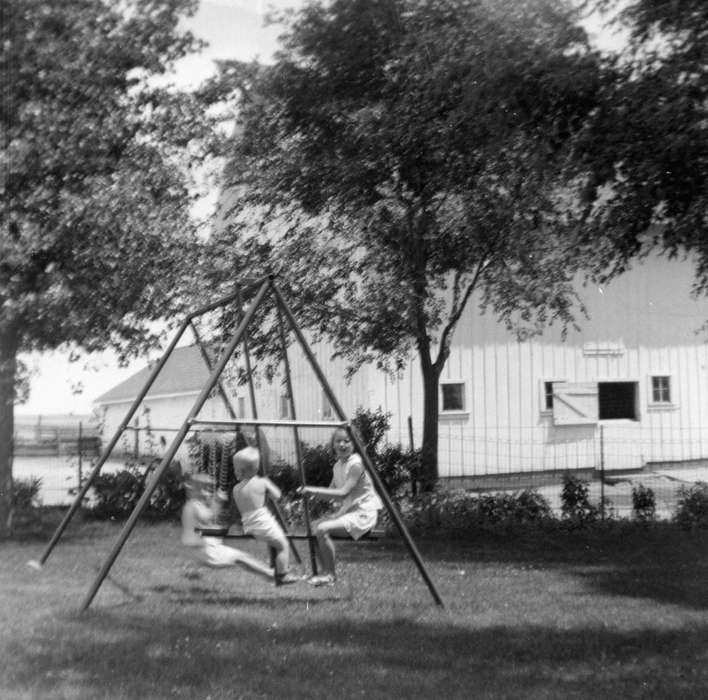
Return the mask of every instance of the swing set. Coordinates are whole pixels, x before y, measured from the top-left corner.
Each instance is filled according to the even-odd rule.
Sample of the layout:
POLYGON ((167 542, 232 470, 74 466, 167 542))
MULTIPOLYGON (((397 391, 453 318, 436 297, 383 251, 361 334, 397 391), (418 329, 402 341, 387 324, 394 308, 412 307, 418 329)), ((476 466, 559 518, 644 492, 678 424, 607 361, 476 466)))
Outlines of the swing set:
MULTIPOLYGON (((230 454, 248 443, 258 448, 262 455, 261 472, 268 461, 268 447, 261 428, 270 426, 292 430, 300 481, 303 486, 306 482, 300 428, 343 428, 347 431, 388 513, 436 604, 442 606, 443 602, 425 567, 417 547, 366 452, 363 442, 345 414, 275 281, 275 275, 270 275, 255 283, 190 312, 180 326, 162 357, 153 368, 148 378, 81 488, 36 565, 40 567, 44 565, 134 415, 187 329, 191 329, 209 373, 209 377, 159 463, 151 472, 144 490, 92 584, 81 606, 82 611, 88 609, 143 512, 149 504, 152 495, 188 435, 200 431, 208 435, 208 440, 201 440, 199 470, 209 474, 215 488, 225 490, 230 476, 230 454), (284 366, 284 380, 288 398, 290 419, 268 420, 258 418, 249 348, 248 328, 267 297, 271 297, 277 315, 278 339, 284 366), (293 392, 291 368, 287 350, 284 316, 337 419, 325 421, 298 420, 293 392), (238 325, 215 362, 209 355, 194 321, 210 311, 228 308, 233 303, 236 307, 238 325), (238 418, 222 382, 223 371, 241 345, 248 382, 252 418, 238 418), (214 391, 221 397, 230 419, 218 420, 199 418, 200 411, 214 391), (241 298, 252 296, 251 301, 245 306, 241 298), (244 428, 253 428, 253 433, 247 437, 244 428)), ((306 539, 309 545, 310 561, 313 573, 317 573, 316 540, 311 529, 310 508, 306 494, 303 499, 304 536, 291 533, 277 503, 271 501, 269 505, 286 534, 294 557, 301 564, 301 559, 293 543, 293 539, 306 539)), ((204 534, 233 537, 226 522, 218 521, 204 534)))

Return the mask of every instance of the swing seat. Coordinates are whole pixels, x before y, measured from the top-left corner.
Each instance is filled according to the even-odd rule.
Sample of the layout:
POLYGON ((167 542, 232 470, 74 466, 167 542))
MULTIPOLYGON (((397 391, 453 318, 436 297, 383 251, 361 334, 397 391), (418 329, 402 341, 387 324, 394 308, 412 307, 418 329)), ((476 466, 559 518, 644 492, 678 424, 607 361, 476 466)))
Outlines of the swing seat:
POLYGON ((194 530, 202 536, 209 537, 224 537, 228 536, 229 527, 214 525, 212 526, 198 527, 194 530))
MULTIPOLYGON (((198 527, 194 529, 202 536, 217 537, 227 539, 253 539, 252 535, 244 533, 241 531, 231 531, 231 528, 213 525, 208 527, 198 527)), ((385 530, 374 528, 357 540, 347 537, 341 536, 333 536, 333 539, 345 542, 347 541, 356 542, 377 540, 385 536, 385 530)), ((309 535, 305 532, 298 531, 285 534, 289 540, 301 540, 316 539, 314 535, 309 535)))

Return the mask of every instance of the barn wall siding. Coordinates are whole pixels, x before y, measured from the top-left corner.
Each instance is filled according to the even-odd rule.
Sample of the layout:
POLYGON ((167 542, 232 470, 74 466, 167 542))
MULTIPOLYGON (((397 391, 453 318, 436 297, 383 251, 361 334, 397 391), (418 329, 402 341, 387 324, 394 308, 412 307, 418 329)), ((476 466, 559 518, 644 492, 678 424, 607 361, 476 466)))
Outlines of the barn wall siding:
MULTIPOLYGON (((708 318, 708 301, 690 297, 692 266, 687 262, 650 258, 607 287, 589 287, 582 293, 591 318, 581 321, 581 331, 571 330, 563 341, 558 328, 521 343, 488 315, 476 312, 474 304, 457 329, 442 381, 464 381, 466 411, 460 415, 440 415, 439 474, 450 478, 482 475, 565 469, 637 469, 649 462, 672 462, 708 459, 708 345, 705 332, 697 332, 708 318), (599 421, 591 425, 555 425, 552 412, 542 410, 543 382, 554 380, 573 382, 636 382, 638 420, 619 419, 599 421), (671 376, 672 405, 652 405, 650 376, 671 376)), ((418 365, 415 361, 396 381, 386 383, 380 404, 393 414, 392 441, 408 442, 403 429, 405 418, 412 415, 417 446, 421 438, 422 392, 418 365)))
MULTIPOLYGON (((705 331, 696 333, 708 319, 708 300, 689 296, 693 270, 690 262, 653 257, 607 286, 589 286, 580 290, 589 312, 589 319, 579 318, 580 330, 570 329, 565 339, 556 326, 522 343, 489 315, 478 312, 474 298, 456 331, 441 381, 464 382, 464 411, 439 416, 439 468, 441 477, 455 478, 568 469, 639 469, 648 462, 671 462, 708 459, 708 339, 705 331), (637 419, 602 420, 588 425, 557 425, 552 411, 544 410, 544 381, 562 381, 570 383, 635 382, 637 389, 637 419), (671 405, 653 405, 650 380, 652 376, 670 376, 672 397, 671 405)), ((391 413, 390 442, 410 446, 409 420, 415 448, 421 446, 423 398, 419 361, 413 356, 407 368, 392 378, 369 364, 347 379, 345 361, 334 357, 331 345, 313 342, 311 349, 347 416, 361 406, 391 413)), ((322 388, 301 349, 294 343, 289 350, 297 415, 302 420, 333 420, 326 415, 322 388)), ((148 399, 153 426, 180 425, 194 401, 174 398, 162 401, 148 399)), ((260 418, 280 418, 284 385, 278 377, 272 382, 261 380, 256 388, 260 418)), ((269 443, 292 458, 292 432, 279 429, 268 432, 269 443)), ((119 424, 131 402, 106 406, 106 436, 119 424)), ((312 444, 327 442, 331 429, 300 430, 300 438, 312 444)), ((219 400, 210 399, 202 414, 217 418, 229 417, 219 400)), ((245 386, 236 392, 248 396, 245 386)))

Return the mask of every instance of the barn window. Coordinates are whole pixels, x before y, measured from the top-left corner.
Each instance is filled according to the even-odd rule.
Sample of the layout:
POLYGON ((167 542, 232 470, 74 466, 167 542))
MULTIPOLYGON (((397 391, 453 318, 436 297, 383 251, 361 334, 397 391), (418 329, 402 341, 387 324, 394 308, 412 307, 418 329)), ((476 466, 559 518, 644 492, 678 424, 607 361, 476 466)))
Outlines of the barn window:
POLYGON ((544 399, 543 406, 544 404, 544 409, 549 411, 553 409, 553 381, 544 381, 544 399))
POLYGON ((661 376, 651 376, 651 389, 652 403, 659 404, 667 404, 671 403, 671 387, 670 376, 663 375, 661 376))
POLYGON ((637 382, 598 382, 598 407, 600 420, 623 419, 638 420, 637 403, 637 382))
POLYGON ((553 413, 554 424, 559 425, 593 424, 600 420, 614 420, 619 419, 638 420, 638 382, 625 381, 623 382, 584 382, 576 383, 554 382, 552 387, 553 413))
POLYGON ((464 390, 465 386, 463 382, 447 382, 441 384, 441 397, 442 395, 441 408, 441 412, 465 411, 464 390))

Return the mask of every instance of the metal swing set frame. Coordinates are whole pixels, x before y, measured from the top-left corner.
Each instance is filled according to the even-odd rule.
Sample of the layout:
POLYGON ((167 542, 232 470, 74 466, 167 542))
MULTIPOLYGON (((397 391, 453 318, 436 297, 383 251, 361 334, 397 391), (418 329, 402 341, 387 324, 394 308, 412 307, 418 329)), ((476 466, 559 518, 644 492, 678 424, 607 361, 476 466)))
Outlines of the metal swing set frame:
MULTIPOLYGON (((363 442, 350 423, 317 361, 292 312, 275 282, 275 275, 269 275, 259 281, 190 312, 183 321, 161 358, 152 369, 151 373, 75 498, 37 563, 41 567, 46 562, 97 476, 186 330, 191 329, 210 375, 159 464, 153 469, 144 491, 130 515, 82 603, 81 612, 88 609, 143 512, 160 481, 189 432, 199 425, 237 430, 242 426, 269 426, 292 427, 301 482, 306 483, 298 427, 326 427, 346 429, 391 519, 394 523, 436 604, 443 607, 443 602, 427 571, 417 547, 366 452, 363 442), (273 297, 277 311, 279 337, 285 369, 285 381, 290 402, 291 420, 259 420, 257 414, 248 345, 248 328, 255 314, 269 294, 273 297), (334 421, 302 421, 297 419, 295 408, 283 315, 298 342, 318 380, 338 420, 334 421), (214 362, 210 359, 194 323, 197 317, 236 302, 241 313, 238 325, 220 357, 214 362), (249 382, 252 419, 238 419, 220 379, 227 364, 242 342, 244 352, 245 368, 249 382), (202 420, 197 417, 214 389, 220 394, 231 420, 202 420), (255 292, 252 301, 244 307, 242 298, 255 292)), ((316 573, 315 539, 311 530, 308 504, 305 500, 304 516, 312 568, 316 573)), ((276 505, 274 513, 287 532, 283 518, 276 505)), ((299 562, 299 555, 289 539, 294 554, 299 562)))

